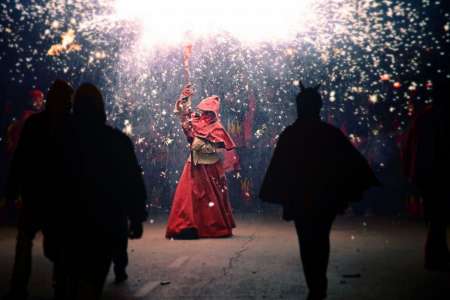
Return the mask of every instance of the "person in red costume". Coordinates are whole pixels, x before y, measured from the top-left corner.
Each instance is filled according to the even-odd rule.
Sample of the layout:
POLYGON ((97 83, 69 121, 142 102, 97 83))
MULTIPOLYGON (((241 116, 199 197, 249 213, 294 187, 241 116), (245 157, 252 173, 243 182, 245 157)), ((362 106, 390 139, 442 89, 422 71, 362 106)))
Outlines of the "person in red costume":
POLYGON ((43 92, 37 89, 33 89, 35 90, 30 91, 30 95, 32 104, 32 108, 23 111, 19 119, 10 124, 7 130, 7 135, 6 142, 7 140, 6 149, 8 156, 12 156, 17 146, 23 126, 28 118, 33 114, 41 112, 44 108, 44 96, 43 92))
POLYGON ((218 96, 213 96, 203 99, 197 106, 198 113, 191 110, 191 101, 193 94, 192 86, 188 84, 184 88, 176 103, 174 112, 179 116, 183 130, 190 145, 190 156, 186 162, 174 196, 166 233, 166 238, 183 239, 228 237, 232 235, 232 230, 235 225, 228 196, 224 165, 234 165, 226 160, 237 158, 226 155, 220 155, 232 150, 237 146, 226 131, 220 121, 220 100, 218 96))

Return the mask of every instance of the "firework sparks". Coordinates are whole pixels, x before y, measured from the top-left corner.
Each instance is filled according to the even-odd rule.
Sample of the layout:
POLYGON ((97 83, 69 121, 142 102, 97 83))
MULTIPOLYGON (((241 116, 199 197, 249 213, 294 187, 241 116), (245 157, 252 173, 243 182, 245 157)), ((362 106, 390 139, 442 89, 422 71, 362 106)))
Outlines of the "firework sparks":
MULTIPOLYGON (((61 43, 52 45, 49 49, 47 53, 50 56, 58 56, 64 52, 68 52, 79 51, 81 50, 81 45, 75 43, 75 32, 73 29, 69 29, 66 33, 65 31, 61 36, 61 40, 62 39, 61 43)), ((52 24, 52 28, 56 25, 52 24)))
MULTIPOLYGON (((104 92, 109 122, 125 131, 135 143, 142 164, 152 167, 159 164, 163 167, 155 173, 174 185, 178 176, 180 155, 186 155, 185 140, 181 127, 170 111, 183 83, 183 45, 191 45, 188 65, 196 99, 217 93, 223 102, 221 119, 240 144, 251 148, 253 157, 261 157, 260 170, 264 168, 278 134, 295 119, 295 98, 301 80, 306 84, 322 83, 321 91, 324 97, 323 117, 331 123, 352 133, 355 144, 370 145, 367 151, 383 150, 383 145, 395 138, 395 132, 387 134, 379 125, 386 121, 381 117, 385 112, 399 125, 395 128, 406 128, 412 111, 411 104, 429 103, 432 84, 424 71, 428 62, 423 58, 430 55, 446 56, 443 45, 450 40, 449 17, 438 27, 443 31, 438 33, 431 18, 441 5, 438 1, 375 0, 293 0, 231 1, 119 0, 26 1, 4 0, 0 5, 0 64, 10 80, 20 84, 30 77, 37 82, 42 68, 50 74, 63 74, 76 84, 85 80, 95 81, 104 92), (255 99, 253 104, 249 100, 251 94, 255 99), (249 118, 251 109, 255 118, 249 118), (176 162, 167 157, 177 157, 176 162)), ((242 168, 251 173, 256 162, 244 162, 242 168)), ((373 162, 377 165, 386 158, 381 155, 373 162)))

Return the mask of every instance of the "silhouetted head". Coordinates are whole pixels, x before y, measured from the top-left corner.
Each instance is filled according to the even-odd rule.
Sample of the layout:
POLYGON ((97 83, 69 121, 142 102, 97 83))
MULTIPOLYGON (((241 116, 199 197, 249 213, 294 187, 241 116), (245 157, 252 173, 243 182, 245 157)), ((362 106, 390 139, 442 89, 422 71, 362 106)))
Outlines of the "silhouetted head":
POLYGON ((311 88, 305 88, 301 82, 300 83, 301 92, 296 96, 297 111, 298 117, 305 118, 320 118, 320 113, 322 106, 322 98, 318 90, 320 87, 320 85, 311 88))
POLYGON ((83 83, 75 92, 73 108, 74 116, 82 122, 96 123, 103 124, 106 122, 106 116, 103 98, 101 93, 98 88, 94 85, 90 83, 83 83))
POLYGON ((47 94, 47 101, 45 107, 48 112, 55 114, 60 114, 69 113, 71 108, 71 103, 72 95, 74 91, 70 84, 63 80, 58 79, 53 82, 47 94))

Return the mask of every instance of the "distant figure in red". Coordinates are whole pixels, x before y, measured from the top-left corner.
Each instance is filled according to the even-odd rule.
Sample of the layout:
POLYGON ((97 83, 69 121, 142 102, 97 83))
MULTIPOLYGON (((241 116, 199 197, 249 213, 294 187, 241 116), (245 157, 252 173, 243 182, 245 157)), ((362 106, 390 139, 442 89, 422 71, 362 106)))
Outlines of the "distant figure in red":
POLYGON ((450 148, 449 144, 450 134, 450 107, 449 103, 450 85, 448 79, 437 79, 433 84, 433 105, 428 107, 414 119, 408 132, 403 149, 403 160, 405 172, 411 183, 416 186, 424 201, 424 209, 425 217, 428 223, 428 231, 425 246, 425 269, 432 271, 450 271, 450 254, 447 239, 447 229, 450 218, 450 194, 448 186, 448 172, 450 168, 450 148))
POLYGON ((32 103, 32 109, 28 109, 22 112, 21 116, 17 120, 10 124, 7 130, 7 135, 6 142, 7 140, 6 148, 8 155, 12 156, 17 146, 20 136, 21 131, 25 122, 32 114, 40 112, 44 109, 44 96, 43 92, 37 89, 33 89, 35 90, 30 91, 30 95, 32 103))
MULTIPOLYGON (((235 225, 228 196, 224 165, 232 165, 221 159, 220 152, 230 151, 235 148, 235 144, 223 127, 219 119, 220 101, 219 97, 212 96, 202 100, 197 106, 198 113, 191 112, 191 100, 193 91, 190 85, 186 85, 176 103, 175 112, 180 118, 182 127, 190 146, 190 156, 186 162, 174 196, 166 233, 166 238, 185 239, 228 237, 232 235, 232 229, 235 225)), ((224 155, 224 160, 231 159, 228 155, 224 155)))

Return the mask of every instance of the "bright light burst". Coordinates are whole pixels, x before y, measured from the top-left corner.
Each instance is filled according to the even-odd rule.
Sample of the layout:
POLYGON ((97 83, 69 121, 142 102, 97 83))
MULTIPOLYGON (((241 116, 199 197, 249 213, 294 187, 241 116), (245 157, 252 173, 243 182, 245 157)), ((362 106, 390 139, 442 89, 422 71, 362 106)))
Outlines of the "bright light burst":
POLYGON ((136 21, 142 25, 142 41, 148 45, 165 43, 172 44, 184 41, 187 34, 197 37, 226 32, 244 41, 259 41, 280 40, 295 37, 296 33, 310 27, 317 19, 323 17, 315 10, 314 0, 281 0, 277 1, 269 0, 249 1, 237 0, 217 1, 205 0, 187 1, 171 0, 159 1, 137 0, 117 0, 114 5, 115 13, 115 18, 136 21))

